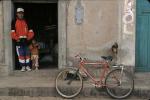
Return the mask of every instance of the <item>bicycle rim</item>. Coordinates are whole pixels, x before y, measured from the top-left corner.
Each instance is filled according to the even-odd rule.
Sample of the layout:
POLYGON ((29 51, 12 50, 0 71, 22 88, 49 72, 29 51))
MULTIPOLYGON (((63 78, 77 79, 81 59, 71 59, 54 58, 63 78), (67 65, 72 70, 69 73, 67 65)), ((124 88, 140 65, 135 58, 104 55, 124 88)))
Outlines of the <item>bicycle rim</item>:
POLYGON ((129 72, 128 72, 124 70, 122 73, 122 76, 121 73, 121 69, 116 69, 112 71, 106 76, 106 80, 105 81, 107 93, 112 97, 114 98, 121 99, 128 97, 132 92, 134 87, 134 81, 132 77, 129 72), (121 84, 120 82, 121 79, 121 84))
POLYGON ((77 72, 76 76, 74 76, 76 72, 76 70, 72 68, 67 68, 69 69, 66 69, 60 72, 57 77, 56 80, 56 89, 58 93, 58 94, 65 98, 72 98, 78 95, 82 89, 83 85, 83 83, 81 75, 78 73, 77 72))

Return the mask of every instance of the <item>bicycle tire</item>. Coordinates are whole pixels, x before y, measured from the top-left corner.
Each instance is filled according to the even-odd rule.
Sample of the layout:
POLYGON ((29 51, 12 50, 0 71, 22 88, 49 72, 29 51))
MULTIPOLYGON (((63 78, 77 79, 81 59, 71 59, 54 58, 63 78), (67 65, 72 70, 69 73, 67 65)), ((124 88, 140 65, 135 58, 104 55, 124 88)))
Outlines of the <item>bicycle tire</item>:
POLYGON ((75 97, 79 94, 83 87, 83 82, 82 77, 79 73, 75 74, 77 75, 76 78, 71 79, 71 77, 69 80, 69 77, 66 81, 66 79, 68 76, 62 74, 66 73, 65 74, 72 71, 76 72, 77 70, 73 68, 68 68, 64 70, 59 73, 56 78, 55 85, 57 86, 55 86, 57 91, 59 95, 65 98, 70 99, 75 97), (69 87, 69 83, 68 85, 67 80, 68 82, 72 81, 71 83, 72 85, 73 81, 75 86, 69 87), (63 78, 62 83, 60 80, 62 76, 63 78), (64 86, 60 86, 63 84, 64 82, 64 86), (76 89, 76 87, 79 87, 79 89, 76 89), (76 92, 73 92, 74 91, 76 92))
MULTIPOLYGON (((107 94, 111 96, 112 98, 121 99, 127 98, 129 95, 130 97, 130 95, 132 92, 134 88, 134 81, 132 76, 128 71, 124 70, 123 71, 123 75, 125 75, 126 77, 123 76, 123 80, 121 85, 119 81, 119 83, 120 85, 118 86, 122 86, 123 84, 124 81, 125 83, 125 78, 127 78, 128 78, 126 82, 129 82, 129 84, 130 85, 125 85, 125 87, 121 87, 115 86, 117 87, 113 87, 109 86, 113 83, 109 84, 111 83, 108 84, 108 79, 113 77, 110 76, 116 73, 116 72, 120 72, 121 74, 122 69, 117 69, 110 71, 107 75, 105 81, 106 88, 107 94), (128 91, 126 93, 122 94, 120 94, 124 91, 128 91), (115 90, 111 91, 112 88, 113 90, 113 88, 117 90, 114 91, 115 90), (123 91, 121 91, 122 88, 123 91), (116 93, 114 94, 113 92, 114 92, 116 93), (115 92, 120 92, 118 93, 115 92), (129 86, 129 89, 128 87, 129 86)), ((111 81, 113 81, 112 79, 111 81)))

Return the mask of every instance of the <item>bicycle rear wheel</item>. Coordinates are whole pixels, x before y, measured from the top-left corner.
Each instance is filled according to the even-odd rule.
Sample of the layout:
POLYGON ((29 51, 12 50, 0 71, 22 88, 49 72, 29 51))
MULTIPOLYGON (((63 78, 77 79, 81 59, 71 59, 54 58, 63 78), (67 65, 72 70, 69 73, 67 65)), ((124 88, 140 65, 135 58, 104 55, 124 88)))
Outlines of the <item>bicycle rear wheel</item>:
POLYGON ((121 99, 128 97, 132 92, 134 88, 134 82, 133 78, 131 74, 125 70, 122 71, 121 69, 116 69, 114 70, 113 70, 107 75, 105 80, 106 90, 109 95, 114 98, 121 99))
POLYGON ((65 98, 72 98, 78 95, 82 89, 83 85, 82 77, 81 76, 77 70, 72 68, 68 68, 64 70, 59 73, 56 79, 56 84, 55 82, 56 86, 56 89, 59 95, 60 95, 65 98))

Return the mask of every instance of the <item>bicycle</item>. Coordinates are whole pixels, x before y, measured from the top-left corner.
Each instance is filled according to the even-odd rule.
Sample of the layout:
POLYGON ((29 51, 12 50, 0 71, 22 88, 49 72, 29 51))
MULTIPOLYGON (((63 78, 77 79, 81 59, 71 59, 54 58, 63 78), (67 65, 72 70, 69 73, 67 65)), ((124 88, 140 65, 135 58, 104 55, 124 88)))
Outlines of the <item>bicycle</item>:
POLYGON ((74 97, 78 95, 81 91, 83 87, 83 76, 91 79, 92 80, 92 84, 95 84, 95 87, 105 87, 108 95, 109 95, 114 98, 118 99, 122 99, 128 97, 132 92, 134 88, 134 81, 132 75, 126 70, 125 69, 123 65, 117 65, 112 67, 116 67, 112 70, 111 70, 109 62, 112 61, 113 58, 110 56, 106 57, 104 56, 100 57, 104 60, 102 61, 93 62, 91 61, 87 61, 86 58, 82 58, 80 55, 74 56, 79 59, 79 66, 75 68, 67 68, 60 72, 56 78, 56 79, 55 83, 58 94, 65 98, 67 98, 69 99, 74 97), (88 65, 101 65, 101 67, 103 70, 101 74, 100 75, 98 80, 89 73, 89 71, 84 67, 88 65), (82 75, 81 73, 82 70, 82 75))

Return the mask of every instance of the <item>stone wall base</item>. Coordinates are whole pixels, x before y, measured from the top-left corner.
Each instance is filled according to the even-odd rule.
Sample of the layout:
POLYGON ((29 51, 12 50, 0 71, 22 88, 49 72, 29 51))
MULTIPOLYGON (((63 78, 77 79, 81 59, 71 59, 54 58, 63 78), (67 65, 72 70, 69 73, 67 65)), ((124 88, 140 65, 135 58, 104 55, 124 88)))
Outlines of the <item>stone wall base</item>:
POLYGON ((3 76, 8 76, 9 74, 9 70, 7 65, 0 64, 0 77, 3 76))

